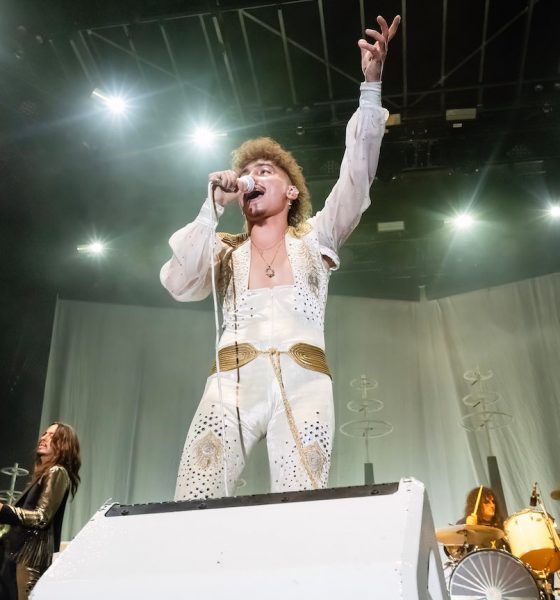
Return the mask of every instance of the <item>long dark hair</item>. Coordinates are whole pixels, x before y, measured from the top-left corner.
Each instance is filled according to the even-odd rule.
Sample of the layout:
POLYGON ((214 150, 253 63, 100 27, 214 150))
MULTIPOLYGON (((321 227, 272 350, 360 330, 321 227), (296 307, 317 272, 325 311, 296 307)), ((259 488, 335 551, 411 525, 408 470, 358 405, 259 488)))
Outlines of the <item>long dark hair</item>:
MULTIPOLYGON (((483 487, 476 515, 479 524, 487 524, 494 527, 503 528, 504 515, 502 514, 500 506, 495 493, 491 488, 483 487), (495 505, 495 514, 490 523, 488 523, 483 520, 482 507, 483 501, 493 500, 495 505)), ((480 488, 476 487, 469 492, 467 496, 465 510, 465 517, 469 516, 473 512, 480 488)))
POLYGON ((33 480, 37 480, 52 467, 56 465, 62 465, 66 470, 70 479, 70 489, 73 497, 75 496, 80 480, 79 471, 81 466, 80 447, 78 436, 72 426, 64 423, 55 421, 50 425, 58 425, 54 433, 51 442, 53 453, 51 458, 43 463, 39 454, 36 458, 33 476, 33 480))

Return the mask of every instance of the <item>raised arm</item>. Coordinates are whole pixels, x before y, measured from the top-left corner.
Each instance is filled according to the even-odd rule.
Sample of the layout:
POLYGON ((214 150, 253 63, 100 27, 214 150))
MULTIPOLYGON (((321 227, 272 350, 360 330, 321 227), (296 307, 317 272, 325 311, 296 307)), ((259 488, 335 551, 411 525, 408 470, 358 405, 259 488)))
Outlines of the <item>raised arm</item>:
POLYGON ((313 217, 311 221, 318 234, 321 245, 335 253, 346 240, 358 223, 362 214, 370 204, 369 191, 374 178, 378 163, 381 141, 384 134, 388 112, 381 107, 381 76, 389 42, 396 33, 401 19, 397 15, 389 28, 383 17, 376 18, 382 32, 366 29, 366 34, 376 40, 374 45, 363 39, 358 42, 361 52, 361 64, 365 80, 361 85, 361 91, 359 107, 348 123, 346 131, 346 150, 342 161, 339 178, 328 197, 322 210, 313 217))

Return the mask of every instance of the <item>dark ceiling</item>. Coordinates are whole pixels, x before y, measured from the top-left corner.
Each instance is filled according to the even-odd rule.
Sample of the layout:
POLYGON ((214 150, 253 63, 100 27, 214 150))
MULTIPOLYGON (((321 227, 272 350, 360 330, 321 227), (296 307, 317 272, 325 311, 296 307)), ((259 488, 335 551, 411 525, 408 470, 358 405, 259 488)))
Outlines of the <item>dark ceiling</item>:
MULTIPOLYGON (((372 207, 342 253, 344 267, 331 280, 334 293, 417 300, 420 288, 434 298, 558 270, 560 225, 546 222, 542 209, 560 197, 560 49, 556 0, 384 0, 202 1, 14 0, 4 3, 0 23, 0 157, 3 351, 3 391, 14 390, 30 363, 45 364, 55 294, 72 298, 172 306, 156 279, 170 233, 194 216, 205 192, 206 173, 227 166, 229 153, 240 141, 254 135, 272 135, 296 153, 309 180, 317 209, 334 180, 343 150, 345 123, 356 105, 361 72, 356 42, 365 26, 373 26, 377 14, 403 16, 402 27, 392 43, 384 75, 384 102, 396 124, 387 128, 372 207), (111 120, 90 97, 94 89, 127 95, 130 110, 126 120, 111 120), (187 132, 204 121, 226 134, 208 155, 194 149, 187 132), (473 208, 481 223, 471 234, 456 236, 444 222, 452 211, 473 208), (77 254, 75 248, 96 234, 109 241, 112 250, 99 262, 77 254), (379 233, 378 222, 404 221, 404 231, 379 233), (468 109, 473 119, 448 120, 446 111, 468 109)), ((234 217, 223 228, 240 226, 234 217)))
POLYGON ((554 231, 541 235, 538 210, 558 196, 560 70, 559 38, 554 30, 555 2, 543 0, 434 0, 426 2, 346 0, 242 1, 234 0, 121 2, 52 0, 47 3, 18 0, 5 10, 2 25, 1 144, 4 237, 15 257, 9 268, 16 279, 31 277, 63 294, 123 301, 166 302, 154 279, 169 232, 193 216, 203 194, 205 174, 228 163, 228 152, 247 136, 271 134, 295 152, 309 178, 317 208, 335 178, 342 151, 345 123, 355 107, 360 74, 356 41, 365 25, 374 25, 376 14, 403 14, 402 27, 392 44, 384 76, 384 102, 399 123, 388 128, 374 194, 378 198, 345 252, 345 269, 332 280, 337 291, 394 297, 417 297, 418 285, 425 285, 432 297, 499 282, 502 270, 508 280, 557 269, 555 247, 540 247, 554 231), (451 209, 468 203, 492 223, 477 252, 469 241, 469 252, 449 256, 450 235, 442 224, 451 209), (74 249, 96 231, 114 245, 113 259, 101 265, 79 261, 74 249), (126 95, 130 105, 129 117, 121 122, 111 121, 90 96, 93 89, 126 95), (204 121, 226 134, 218 148, 205 155, 193 149, 187 133, 204 121), (378 235, 378 221, 404 220, 405 232, 378 235), (445 118, 449 109, 469 109, 474 119, 451 121, 445 118), (342 280, 356 270, 370 274, 358 284, 342 280), (538 245, 524 223, 536 221, 538 245), (507 263, 499 262, 491 244, 498 245, 507 263), (458 274, 455 261, 464 265, 458 274))

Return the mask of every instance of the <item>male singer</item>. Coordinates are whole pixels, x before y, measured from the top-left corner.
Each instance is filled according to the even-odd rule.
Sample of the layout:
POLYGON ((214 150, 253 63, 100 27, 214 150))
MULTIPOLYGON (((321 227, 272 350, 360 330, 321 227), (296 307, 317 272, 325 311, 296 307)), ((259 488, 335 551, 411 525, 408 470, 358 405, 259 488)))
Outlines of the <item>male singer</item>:
POLYGON ((171 236, 172 257, 161 269, 161 282, 178 301, 192 301, 206 298, 212 291, 212 274, 222 301, 223 331, 219 344, 218 365, 208 379, 202 400, 189 429, 178 474, 175 500, 216 497, 232 493, 250 452, 257 440, 267 437, 272 491, 315 489, 327 486, 334 426, 334 413, 331 378, 324 351, 324 317, 330 273, 339 267, 338 251, 370 204, 369 190, 375 174, 388 111, 381 107, 381 75, 389 41, 395 36, 401 18, 396 16, 390 27, 382 17, 376 18, 382 32, 367 28, 366 35, 376 41, 358 40, 364 77, 358 108, 347 125, 346 148, 338 180, 327 199, 324 208, 312 217, 309 194, 301 169, 291 154, 269 138, 249 139, 234 152, 232 170, 210 173, 209 180, 214 183, 214 202, 207 198, 195 220, 171 236), (240 204, 247 223, 247 234, 215 234, 216 222, 227 204, 236 201, 240 204))

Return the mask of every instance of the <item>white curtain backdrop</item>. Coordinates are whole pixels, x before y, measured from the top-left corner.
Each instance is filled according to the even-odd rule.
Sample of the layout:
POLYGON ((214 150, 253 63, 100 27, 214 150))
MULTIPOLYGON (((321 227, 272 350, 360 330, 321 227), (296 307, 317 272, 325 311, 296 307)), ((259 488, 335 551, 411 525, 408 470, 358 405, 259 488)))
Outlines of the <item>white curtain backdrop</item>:
MULTIPOLYGON (((527 506, 532 482, 538 481, 546 500, 551 489, 560 487, 560 367, 560 273, 434 301, 408 302, 331 296, 327 312, 327 352, 334 377, 337 426, 362 417, 346 408, 349 401, 360 397, 349 381, 364 375, 380 384, 370 395, 384 401, 384 408, 369 418, 390 422, 394 429, 390 435, 369 441, 369 461, 373 462, 376 483, 396 481, 403 476, 414 476, 427 486, 436 526, 444 526, 462 516, 466 491, 481 483, 488 484, 486 458, 489 453, 497 456, 509 514, 527 506), (484 387, 503 396, 488 409, 513 415, 510 425, 496 431, 472 433, 460 426, 461 417, 472 410, 461 401, 472 389, 462 374, 473 368, 495 373, 484 387)), ((59 300, 56 311, 42 418, 43 426, 56 419, 75 425, 82 443, 82 484, 67 513, 63 535, 69 540, 106 499, 130 503, 170 500, 173 496, 175 476, 186 432, 199 400, 213 355, 214 331, 212 312, 204 305, 182 305, 169 309, 87 303, 59 300)), ((364 484, 365 439, 350 438, 337 431, 330 480, 331 487, 364 484)), ((243 477, 246 483, 237 493, 263 493, 268 491, 268 467, 263 443, 250 460, 243 477)), ((558 519, 558 504, 548 498, 548 510, 558 519)))

